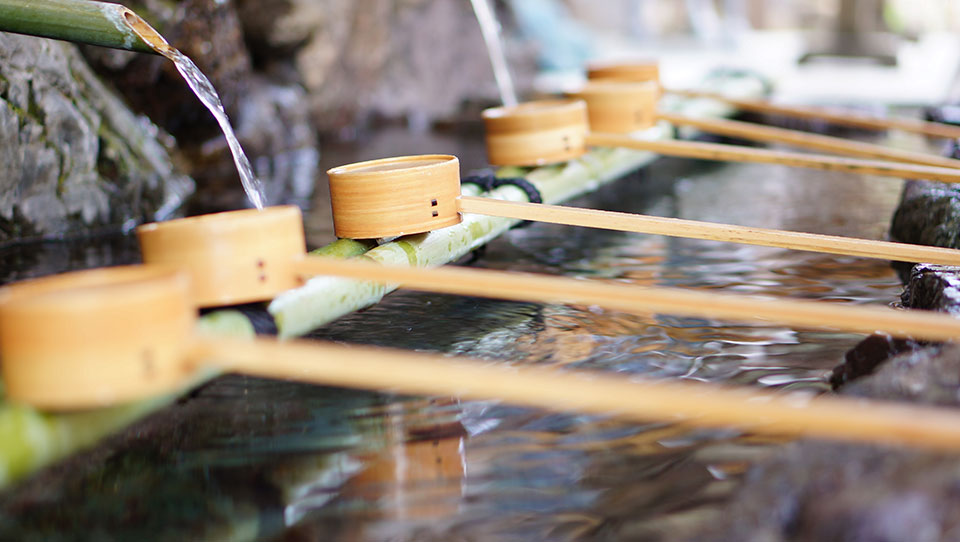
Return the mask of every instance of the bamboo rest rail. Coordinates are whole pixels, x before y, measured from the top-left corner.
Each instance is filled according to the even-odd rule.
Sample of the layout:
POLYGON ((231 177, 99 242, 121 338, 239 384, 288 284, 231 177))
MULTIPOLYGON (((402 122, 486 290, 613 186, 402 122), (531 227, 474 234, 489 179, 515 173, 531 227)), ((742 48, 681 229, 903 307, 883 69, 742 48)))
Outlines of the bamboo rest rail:
POLYGON ((960 251, 946 248, 769 229, 606 211, 541 204, 514 202, 481 197, 461 196, 459 200, 462 212, 524 220, 619 231, 728 242, 897 261, 934 263, 945 265, 960 265, 960 251))
POLYGON ((708 384, 678 383, 655 381, 643 382, 594 373, 560 371, 535 367, 497 366, 485 362, 368 347, 343 346, 292 341, 203 339, 192 350, 190 356, 198 366, 211 359, 222 369, 268 378, 290 379, 329 385, 412 394, 452 395, 468 399, 498 399, 514 404, 564 411, 577 411, 643 421, 668 421, 696 427, 733 427, 758 434, 807 436, 841 440, 905 445, 942 450, 960 450, 960 414, 948 409, 829 397, 799 398, 755 391, 727 389, 708 384))
POLYGON ((928 153, 910 151, 835 137, 727 119, 711 119, 690 117, 671 113, 659 112, 656 117, 675 125, 694 127, 704 132, 767 143, 778 143, 821 151, 825 153, 943 167, 960 168, 960 160, 948 158, 928 153))
POLYGON ((927 180, 948 183, 960 183, 960 169, 885 161, 828 156, 702 142, 641 140, 628 136, 613 134, 589 133, 585 139, 586 145, 604 147, 622 147, 648 151, 666 155, 709 160, 732 161, 773 164, 821 170, 927 180))
POLYGON ((329 275, 393 284, 413 290, 531 302, 595 305, 610 309, 639 314, 668 314, 685 317, 724 319, 749 323, 775 324, 858 333, 886 332, 892 335, 935 341, 951 341, 960 338, 960 320, 944 314, 915 310, 898 310, 880 307, 852 306, 822 302, 735 295, 673 288, 617 284, 531 274, 448 267, 429 269, 381 265, 375 263, 319 257, 308 257, 292 264, 295 271, 306 276, 329 275))
POLYGON ((720 94, 699 91, 675 89, 663 89, 666 92, 692 98, 706 98, 724 102, 743 110, 767 113, 802 119, 824 120, 831 123, 874 130, 882 130, 895 129, 934 137, 954 139, 960 138, 960 128, 940 123, 901 117, 879 117, 847 111, 843 112, 822 108, 773 104, 766 101, 731 98, 720 94))

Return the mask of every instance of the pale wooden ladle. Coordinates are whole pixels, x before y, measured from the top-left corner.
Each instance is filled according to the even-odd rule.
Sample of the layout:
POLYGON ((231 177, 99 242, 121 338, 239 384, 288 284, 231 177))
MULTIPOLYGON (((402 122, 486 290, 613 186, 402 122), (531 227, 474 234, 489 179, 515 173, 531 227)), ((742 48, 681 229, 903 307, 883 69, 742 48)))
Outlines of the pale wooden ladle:
MULTIPOLYGON (((960 138, 960 127, 917 119, 892 116, 882 117, 849 111, 829 109, 820 107, 794 106, 773 103, 769 101, 735 98, 712 92, 663 88, 660 81, 659 64, 654 60, 637 60, 628 62, 595 63, 588 66, 587 75, 591 81, 615 81, 641 83, 652 82, 660 88, 661 92, 693 98, 706 98, 730 104, 740 110, 772 114, 799 119, 825 121, 834 124, 872 130, 887 130, 894 129, 933 137, 953 139, 960 138)), ((734 131, 719 132, 709 128, 709 121, 701 130, 751 139, 746 131, 738 134, 734 131)), ((832 138, 823 139, 809 133, 813 137, 807 140, 813 146, 817 140, 828 143, 832 138)), ((778 140, 783 143, 804 146, 803 140, 778 140)), ((690 124, 691 118, 677 116, 678 124, 690 124)), ((773 129, 768 135, 781 134, 788 137, 790 130, 780 131, 773 129)), ((724 122, 712 126, 724 131, 724 122)), ((737 130, 737 124, 729 124, 730 130, 737 130)), ((827 152, 838 152, 823 148, 827 152)), ((888 159, 896 159, 891 154, 888 159)), ((888 151, 896 153, 894 149, 888 151)))
POLYGON ((567 94, 571 97, 583 99, 587 104, 589 123, 591 130, 600 133, 625 134, 647 129, 660 119, 676 126, 692 126, 704 132, 766 143, 779 143, 806 149, 811 149, 830 154, 952 168, 960 168, 960 161, 928 153, 904 150, 874 144, 753 123, 719 118, 696 117, 659 111, 656 106, 661 90, 656 82, 636 82, 603 79, 588 81, 580 90, 567 94))
POLYGON ((333 168, 328 172, 335 230, 340 238, 379 238, 430 231, 461 222, 459 213, 465 212, 493 216, 622 231, 758 245, 808 251, 903 261, 960 265, 960 251, 952 249, 786 231, 541 204, 514 202, 482 197, 461 196, 459 192, 459 163, 455 157, 447 155, 427 155, 374 160, 333 168))
MULTIPOLYGON (((567 161, 584 155, 589 147, 621 147, 652 152, 663 155, 712 160, 776 164, 822 170, 929 180, 952 183, 960 182, 960 169, 890 161, 861 159, 774 150, 704 142, 642 139, 620 133, 590 132, 587 103, 582 100, 542 100, 524 103, 517 106, 487 109, 482 115, 485 124, 488 161, 496 166, 535 166, 567 161)), ((652 127, 654 116, 652 109, 647 115, 624 115, 628 119, 633 119, 637 126, 652 127)), ((628 104, 628 92, 619 92, 621 101, 628 104)))
POLYGON ((630 420, 675 422, 698 427, 731 426, 758 434, 797 435, 948 450, 960 450, 960 414, 944 409, 829 397, 803 398, 754 391, 727 389, 707 384, 636 381, 596 373, 566 372, 542 368, 493 365, 482 361, 369 347, 343 346, 307 341, 280 342, 272 339, 226 339, 200 335, 195 330, 196 315, 187 274, 151 265, 76 272, 0 287, 0 358, 7 399, 44 409, 67 410, 97 408, 181 391, 198 379, 198 372, 214 370, 337 386, 413 394, 453 395, 468 399, 496 399, 527 406, 610 415, 630 420))

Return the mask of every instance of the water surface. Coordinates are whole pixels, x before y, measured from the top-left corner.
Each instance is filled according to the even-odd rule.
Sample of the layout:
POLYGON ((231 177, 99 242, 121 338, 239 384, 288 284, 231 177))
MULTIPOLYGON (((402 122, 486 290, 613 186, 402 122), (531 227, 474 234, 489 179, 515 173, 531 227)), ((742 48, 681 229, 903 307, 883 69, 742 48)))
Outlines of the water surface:
MULTIPOLYGON (((723 430, 691 431, 661 423, 624 423, 604 417, 550 412, 496 403, 401 397, 231 376, 221 378, 96 449, 37 476, 0 497, 0 539, 92 539, 102 535, 128 539, 399 540, 674 540, 714 519, 749 465, 777 448, 779 442, 723 430)), ((501 364, 529 364, 615 373, 627 377, 687 379, 816 393, 826 390, 824 375, 860 337, 853 335, 655 315, 639 316, 584 306, 563 307, 397 291, 379 305, 344 318, 312 333, 314 338, 472 355, 501 364)), ((886 262, 755 247, 545 225, 515 230, 491 244, 474 265, 654 285, 814 299, 847 304, 889 304, 899 292, 898 281, 886 262)), ((881 239, 898 195, 899 182, 756 165, 730 166, 665 160, 575 203, 582 206, 881 239)), ((307 221, 312 240, 326 236, 325 201, 307 221)), ((339 164, 370 157, 380 147, 373 143, 358 155, 326 158, 339 164)))

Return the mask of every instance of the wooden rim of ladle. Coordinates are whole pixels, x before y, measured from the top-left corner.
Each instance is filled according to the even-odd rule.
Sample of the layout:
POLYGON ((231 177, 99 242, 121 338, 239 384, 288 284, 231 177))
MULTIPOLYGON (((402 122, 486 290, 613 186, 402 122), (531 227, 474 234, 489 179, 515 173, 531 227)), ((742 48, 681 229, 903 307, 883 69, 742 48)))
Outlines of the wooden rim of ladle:
POLYGON ((599 61, 590 63, 587 68, 587 77, 591 80, 610 80, 636 82, 651 82, 659 85, 660 77, 659 62, 654 59, 637 59, 626 61, 599 61))
POLYGON ((188 272, 192 280, 192 296, 198 306, 204 307, 244 303, 270 299, 280 292, 294 288, 302 284, 298 276, 289 268, 294 261, 304 256, 306 249, 301 212, 297 206, 279 206, 256 210, 244 210, 210 214, 145 225, 137 228, 144 263, 174 267, 188 272))
POLYGON ((329 169, 328 174, 335 231, 338 237, 359 239, 388 237, 427 232, 458 224, 461 220, 456 200, 460 195, 460 179, 459 160, 453 155, 432 154, 395 157, 360 162, 329 169))
POLYGON ((590 130, 595 132, 612 133, 629 133, 649 128, 655 124, 657 119, 657 103, 660 96, 659 88, 654 82, 635 82, 611 80, 602 80, 598 81, 589 81, 578 90, 567 94, 572 97, 581 99, 586 103, 590 130))
POLYGON ((514 106, 499 107, 485 110, 482 115, 485 126, 488 160, 492 165, 535 166, 563 162, 582 156, 586 151, 585 138, 589 128, 586 102, 578 99, 547 99, 528 102, 514 106))
POLYGON ((189 277, 173 269, 144 266, 127 266, 75 272, 17 283, 0 289, 0 353, 5 393, 12 400, 51 410, 94 408, 169 392, 183 386, 187 376, 180 362, 194 327, 196 311, 189 295, 189 277))

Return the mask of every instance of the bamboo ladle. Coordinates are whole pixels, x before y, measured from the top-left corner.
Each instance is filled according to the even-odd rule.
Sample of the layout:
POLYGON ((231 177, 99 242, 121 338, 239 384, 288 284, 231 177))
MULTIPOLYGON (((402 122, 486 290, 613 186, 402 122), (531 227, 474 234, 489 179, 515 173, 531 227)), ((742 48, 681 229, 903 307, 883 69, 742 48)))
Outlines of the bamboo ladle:
POLYGON ((330 169, 329 173, 335 232, 341 238, 382 238, 430 231, 461 222, 459 213, 470 213, 522 220, 527 220, 611 230, 757 245, 807 251, 900 261, 960 265, 960 251, 953 249, 759 228, 552 205, 505 201, 491 198, 459 196, 459 166, 455 157, 447 155, 426 155, 375 160, 330 169))
POLYGON ((666 155, 711 160, 765 163, 822 170, 909 178, 953 183, 960 182, 960 169, 895 162, 809 154, 712 143, 670 140, 646 140, 620 134, 592 133, 589 128, 586 103, 581 100, 541 100, 510 107, 499 107, 486 110, 482 114, 485 125, 488 161, 496 166, 535 166, 561 162, 579 157, 586 153, 589 146, 630 148, 666 155))
POLYGON ((633 381, 594 373, 564 372, 534 367, 507 367, 471 360, 369 347, 342 346, 304 341, 279 342, 272 339, 225 339, 200 335, 195 332, 196 311, 193 304, 187 274, 149 265, 76 272, 19 283, 0 289, 0 366, 8 400, 46 409, 65 410, 97 408, 184 390, 205 370, 235 372, 262 377, 410 394, 453 395, 468 399, 496 399, 527 406, 610 415, 631 420, 660 420, 700 427, 731 426, 759 434, 798 435, 853 441, 906 445, 943 450, 960 450, 960 415, 947 409, 828 397, 800 398, 753 391, 726 389, 706 384, 633 381))
MULTIPOLYGON (((960 127, 910 118, 891 116, 880 117, 849 111, 837 111, 819 107, 792 106, 777 104, 762 100, 739 99, 716 93, 700 91, 662 88, 663 92, 694 98, 707 98, 727 103, 742 110, 779 115, 794 118, 820 120, 835 124, 873 130, 884 130, 895 129, 933 137, 953 139, 960 138, 960 127)), ((633 62, 594 64, 588 67, 588 78, 592 80, 606 80, 636 82, 653 82, 660 86, 659 66, 656 61, 635 61, 633 62)))
MULTIPOLYGON (((665 288, 656 288, 472 269, 389 267, 376 264, 305 255, 301 216, 297 207, 274 207, 259 211, 250 210, 229 212, 145 225, 138 229, 144 263, 186 270, 193 280, 191 297, 197 306, 213 306, 267 300, 315 275, 330 275, 400 285, 418 290, 536 302, 587 304, 641 314, 665 313, 683 316, 730 319, 746 322, 774 323, 861 333, 879 331, 937 341, 952 340, 960 336, 960 321, 944 315, 920 311, 901 311, 885 308, 857 307, 798 300, 779 300, 665 288)), ((456 198, 445 199, 443 206, 430 207, 430 193, 420 203, 425 209, 442 208, 453 216, 427 216, 425 222, 457 221, 456 198)), ((440 171, 457 165, 448 159, 440 164, 411 166, 402 172, 414 178, 425 167, 440 171)), ((395 182, 398 193, 422 184, 395 182)), ((371 193, 372 198, 364 200, 373 208, 379 196, 371 193)), ((384 173, 385 164, 375 164, 375 172, 384 173)), ((429 163, 429 157, 407 157, 429 163)), ((354 183, 362 193, 363 183, 354 183)), ((406 227, 411 216, 403 216, 406 227)))
POLYGON ((600 80, 587 82, 581 89, 568 95, 584 100, 587 104, 590 130, 602 133, 624 134, 647 129, 658 120, 663 120, 677 126, 692 126, 704 132, 767 143, 777 143, 839 155, 943 167, 960 168, 960 161, 928 153, 909 151, 840 138, 740 121, 716 118, 691 117, 675 113, 659 112, 656 105, 661 91, 655 82, 630 82, 614 80, 600 80))

